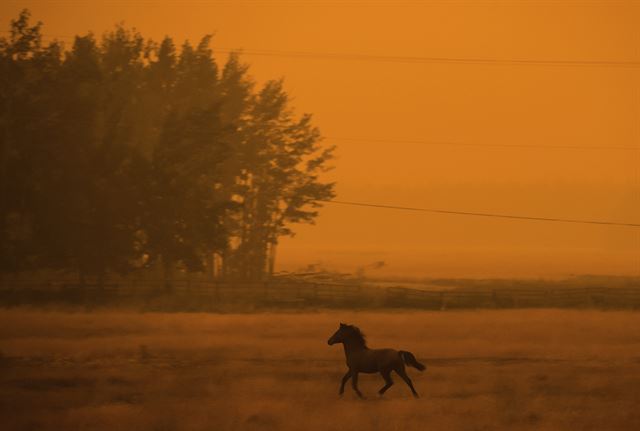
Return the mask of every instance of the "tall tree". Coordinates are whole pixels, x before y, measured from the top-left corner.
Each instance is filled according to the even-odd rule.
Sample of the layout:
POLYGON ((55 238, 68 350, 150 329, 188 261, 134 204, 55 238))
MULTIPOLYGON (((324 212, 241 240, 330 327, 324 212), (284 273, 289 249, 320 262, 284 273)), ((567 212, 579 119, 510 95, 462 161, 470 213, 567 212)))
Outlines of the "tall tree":
POLYGON ((299 223, 312 223, 317 216, 318 201, 333 198, 333 184, 322 182, 318 175, 328 169, 328 163, 332 157, 333 148, 322 146, 319 130, 312 125, 310 114, 298 118, 294 116, 281 80, 267 82, 257 95, 252 98, 241 126, 243 139, 241 149, 234 154, 240 158, 235 198, 241 208, 236 218, 236 246, 230 257, 230 272, 237 277, 245 279, 260 279, 273 272, 276 246, 280 237, 294 234, 290 224, 299 223))
POLYGON ((48 149, 46 145, 46 126, 55 119, 54 104, 55 100, 49 90, 55 87, 60 64, 61 48, 56 42, 43 47, 40 22, 30 26, 30 13, 26 10, 21 12, 18 18, 12 21, 8 38, 0 38, 0 271, 18 271, 37 267, 40 245, 35 237, 35 220, 39 199, 47 190, 46 174, 48 170, 48 149))
POLYGON ((11 23, 10 35, 0 41, 0 272, 45 268, 77 272, 83 278, 91 276, 101 279, 112 273, 126 273, 144 265, 162 264, 169 279, 174 267, 200 272, 215 253, 222 256, 227 276, 257 280, 272 271, 276 245, 280 236, 293 234, 292 224, 314 222, 319 201, 333 196, 333 185, 321 181, 320 174, 326 169, 333 149, 323 146, 309 115, 294 116, 281 81, 270 81, 257 92, 246 67, 234 53, 219 72, 207 35, 195 47, 186 42, 178 51, 169 37, 157 44, 142 37, 138 32, 119 26, 98 40, 92 35, 78 36, 68 51, 56 42, 43 46, 40 24, 31 25, 29 12, 25 11, 11 23))
POLYGON ((46 128, 48 134, 47 145, 50 149, 48 182, 50 190, 42 200, 42 208, 38 211, 41 242, 46 245, 47 259, 51 264, 55 258, 65 257, 56 266, 76 268, 81 277, 89 275, 102 279, 110 272, 125 272, 131 270, 141 251, 137 239, 140 221, 139 209, 144 193, 144 182, 135 177, 143 170, 144 161, 132 145, 135 126, 130 113, 136 110, 137 90, 136 81, 140 73, 141 63, 140 36, 119 28, 103 38, 103 42, 99 47, 92 36, 78 37, 62 65, 59 80, 54 88, 58 101, 58 121, 46 128))
POLYGON ((216 201, 214 192, 221 182, 219 169, 227 154, 227 136, 229 132, 222 123, 217 92, 217 68, 208 45, 210 37, 204 37, 195 50, 186 42, 176 63, 170 63, 169 58, 171 45, 165 41, 164 55, 161 50, 158 62, 164 61, 165 71, 175 70, 175 78, 168 90, 168 110, 152 159, 153 186, 147 221, 145 227, 149 242, 149 254, 152 259, 161 260, 169 283, 172 270, 176 264, 183 264, 189 271, 202 270, 209 254, 224 247, 225 238, 220 223, 224 207, 216 201))

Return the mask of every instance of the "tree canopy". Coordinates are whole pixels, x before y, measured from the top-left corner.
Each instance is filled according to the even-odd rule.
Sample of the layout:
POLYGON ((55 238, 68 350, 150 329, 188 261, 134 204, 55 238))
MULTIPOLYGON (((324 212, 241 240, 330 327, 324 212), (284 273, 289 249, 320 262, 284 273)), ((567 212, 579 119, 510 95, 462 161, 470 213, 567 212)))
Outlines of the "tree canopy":
POLYGON ((159 43, 145 38, 135 30, 118 26, 98 39, 94 34, 78 35, 68 49, 59 42, 44 43, 41 23, 31 24, 28 10, 11 22, 9 35, 0 40, 0 272, 13 272, 48 269, 78 272, 80 276, 103 277, 112 273, 124 274, 155 264, 169 272, 177 266, 189 271, 202 271, 218 255, 226 278, 259 279, 272 271, 276 245, 282 236, 293 235, 295 223, 313 223, 320 201, 333 197, 333 184, 322 181, 321 174, 328 169, 333 148, 325 146, 309 114, 295 115, 281 80, 272 80, 258 87, 237 54, 231 54, 221 68, 215 60, 210 36, 203 37, 195 47, 187 41, 178 48, 169 36, 159 43))

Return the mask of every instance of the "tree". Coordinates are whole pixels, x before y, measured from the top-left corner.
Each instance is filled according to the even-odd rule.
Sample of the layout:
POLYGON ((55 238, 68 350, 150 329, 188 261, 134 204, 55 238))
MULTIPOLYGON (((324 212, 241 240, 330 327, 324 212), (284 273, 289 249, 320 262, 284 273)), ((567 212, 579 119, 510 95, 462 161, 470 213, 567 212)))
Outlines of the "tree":
POLYGON ((119 26, 98 40, 91 34, 76 37, 69 51, 56 42, 43 46, 40 23, 30 25, 30 14, 25 10, 11 24, 10 36, 0 40, 0 273, 44 268, 76 272, 82 281, 89 276, 101 281, 111 274, 126 274, 143 266, 162 265, 169 285, 173 268, 202 272, 214 253, 222 256, 227 275, 245 279, 259 279, 272 270, 276 244, 282 235, 293 235, 292 224, 314 222, 318 201, 333 197, 333 185, 320 180, 333 151, 323 146, 309 115, 295 118, 281 81, 270 81, 256 93, 246 65, 233 53, 220 72, 210 47, 211 36, 206 36, 194 47, 186 41, 179 51, 168 36, 159 43, 144 39, 137 31, 119 26))
POLYGON ((41 24, 29 25, 30 13, 24 9, 17 19, 11 22, 9 38, 0 38, 0 230, 0 270, 7 272, 26 270, 36 267, 41 249, 35 236, 35 218, 39 200, 46 187, 47 155, 44 130, 52 118, 49 110, 54 100, 49 89, 54 86, 60 64, 61 46, 55 42, 47 46, 42 46, 41 24))
POLYGON ((217 69, 208 47, 209 37, 205 37, 194 51, 189 44, 185 44, 177 62, 171 62, 171 44, 165 39, 155 70, 165 70, 165 76, 171 77, 164 86, 167 96, 167 114, 152 156, 152 170, 153 180, 145 228, 148 237, 149 255, 152 260, 162 261, 166 279, 170 285, 172 268, 178 263, 193 271, 201 271, 209 254, 224 247, 226 238, 221 227, 221 219, 224 208, 220 202, 216 201, 214 192, 220 183, 219 167, 226 158, 227 149, 226 140, 228 133, 221 121, 219 103, 215 96, 217 92, 217 69))
POLYGON ((140 74, 141 62, 140 36, 119 28, 104 37, 103 43, 99 46, 91 35, 76 38, 74 45, 62 64, 58 80, 52 89, 57 101, 49 110, 55 112, 57 120, 43 129, 48 137, 43 140, 48 159, 47 193, 42 195, 40 208, 36 211, 39 242, 44 245, 42 266, 77 270, 82 280, 86 276, 93 276, 101 280, 110 272, 125 273, 134 268, 134 261, 140 258, 141 248, 137 239, 140 226, 139 208, 144 194, 144 181, 137 177, 144 169, 145 162, 133 145, 135 125, 130 115, 136 108, 136 80, 140 74))
POLYGON ((319 174, 327 170, 327 163, 332 157, 333 147, 322 147, 319 130, 312 125, 310 115, 303 115, 300 119, 295 118, 288 104, 288 97, 281 81, 268 81, 256 96, 252 98, 241 127, 243 139, 241 149, 234 154, 240 159, 234 198, 240 205, 241 209, 236 217, 235 248, 230 255, 231 274, 242 279, 259 279, 273 272, 276 246, 281 236, 295 234, 289 225, 295 223, 312 223, 317 216, 318 201, 333 198, 333 184, 320 181, 319 174))

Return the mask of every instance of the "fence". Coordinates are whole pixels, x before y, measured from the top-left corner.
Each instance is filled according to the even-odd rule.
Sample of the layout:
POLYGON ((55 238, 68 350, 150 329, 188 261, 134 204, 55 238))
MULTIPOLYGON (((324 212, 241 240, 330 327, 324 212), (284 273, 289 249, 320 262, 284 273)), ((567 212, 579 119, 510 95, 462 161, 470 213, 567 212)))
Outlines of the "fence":
POLYGON ((171 289, 167 289, 163 281, 153 280, 127 280, 126 282, 98 285, 86 284, 82 285, 66 282, 28 283, 6 283, 0 290, 0 304, 6 306, 52 304, 64 304, 90 306, 109 306, 130 305, 146 309, 169 310, 193 310, 212 311, 228 308, 403 308, 437 310, 460 309, 553 307, 558 308, 595 308, 640 309, 640 286, 620 288, 595 287, 537 288, 524 288, 492 287, 440 290, 424 290, 402 287, 373 287, 361 284, 277 280, 259 283, 231 283, 204 281, 180 280, 173 282, 171 289))

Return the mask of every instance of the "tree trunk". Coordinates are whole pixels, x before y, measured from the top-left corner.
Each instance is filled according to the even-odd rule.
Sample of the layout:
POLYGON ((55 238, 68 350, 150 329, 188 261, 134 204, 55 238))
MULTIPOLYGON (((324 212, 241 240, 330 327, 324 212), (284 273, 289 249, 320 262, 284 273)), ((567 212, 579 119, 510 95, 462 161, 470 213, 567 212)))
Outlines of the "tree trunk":
POLYGON ((268 256, 268 264, 267 273, 269 277, 272 277, 274 273, 276 256, 277 243, 272 241, 269 245, 268 256))
POLYGON ((211 252, 206 255, 205 267, 206 275, 209 280, 213 280, 215 275, 215 253, 211 252))
POLYGON ((162 256, 162 264, 163 272, 164 286, 165 290, 170 291, 173 289, 173 263, 170 259, 165 256, 162 256))
POLYGON ((81 287, 84 288, 86 284, 86 280, 85 273, 82 269, 79 269, 78 272, 78 282, 81 287))

